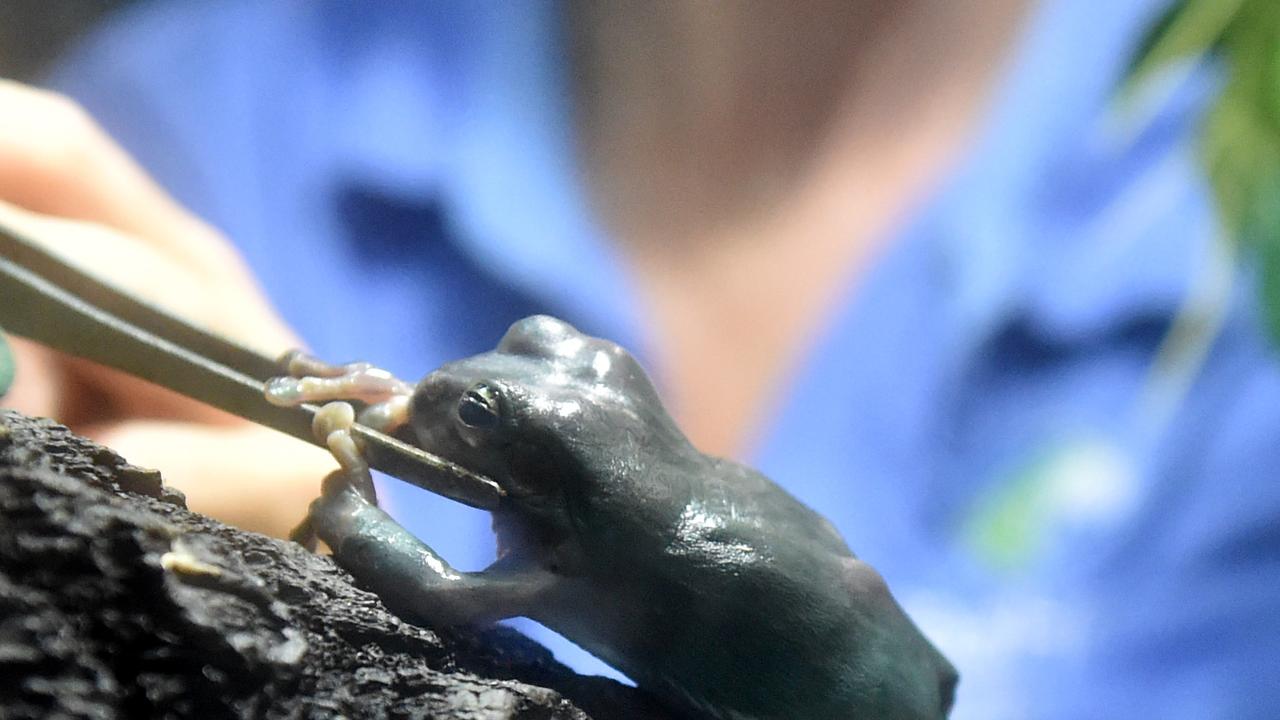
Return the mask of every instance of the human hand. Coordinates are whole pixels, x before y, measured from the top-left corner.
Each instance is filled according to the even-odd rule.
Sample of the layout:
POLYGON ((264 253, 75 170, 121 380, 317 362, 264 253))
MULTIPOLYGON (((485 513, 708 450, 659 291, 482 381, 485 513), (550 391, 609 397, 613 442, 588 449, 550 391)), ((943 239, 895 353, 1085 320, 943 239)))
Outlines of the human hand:
MULTIPOLYGON (((0 79, 0 218, 32 230, 30 236, 49 240, 48 248, 108 281, 193 322, 271 355, 301 344, 276 315, 231 245, 214 229, 177 205, 73 102, 55 94, 0 79)), ((133 462, 161 469, 168 482, 186 492, 191 507, 242 527, 281 536, 302 517, 322 478, 334 465, 326 453, 135 378, 10 337, 18 373, 3 405, 31 414, 53 417, 122 453, 133 462)))

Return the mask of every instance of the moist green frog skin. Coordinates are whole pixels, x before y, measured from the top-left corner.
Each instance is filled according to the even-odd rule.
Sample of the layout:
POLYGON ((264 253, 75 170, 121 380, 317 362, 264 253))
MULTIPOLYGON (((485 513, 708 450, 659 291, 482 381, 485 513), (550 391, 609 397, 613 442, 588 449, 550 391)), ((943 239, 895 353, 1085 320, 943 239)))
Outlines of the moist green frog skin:
POLYGON ((393 432, 411 429, 419 445, 496 480, 507 493, 493 517, 500 557, 482 572, 459 572, 375 506, 371 482, 346 429, 353 420, 349 404, 328 404, 316 425, 345 469, 331 476, 298 536, 305 541, 320 537, 334 550, 336 560, 407 620, 433 625, 479 623, 524 615, 560 632, 678 708, 716 718, 944 718, 950 707, 958 674, 901 610, 877 572, 854 556, 831 524, 762 475, 743 465, 702 454, 691 445, 664 409, 649 379, 631 355, 613 343, 583 335, 562 321, 537 315, 514 324, 494 351, 444 365, 414 387, 365 364, 331 367, 299 355, 290 368, 294 376, 271 382, 268 395, 280 403, 346 398, 372 403, 359 419, 393 432))

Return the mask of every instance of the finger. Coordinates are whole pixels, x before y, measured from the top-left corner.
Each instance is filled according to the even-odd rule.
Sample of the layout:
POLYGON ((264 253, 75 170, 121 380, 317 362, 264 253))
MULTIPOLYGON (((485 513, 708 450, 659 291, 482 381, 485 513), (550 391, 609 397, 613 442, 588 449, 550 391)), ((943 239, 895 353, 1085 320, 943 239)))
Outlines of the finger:
POLYGON ((132 463, 162 469, 166 483, 185 492, 190 508, 240 527, 284 538, 311 502, 319 493, 320 479, 333 469, 333 459, 322 450, 259 426, 220 428, 192 424, 154 421, 130 421, 86 432, 90 437, 117 450, 132 463))
POLYGON ((14 382, 4 397, 4 407, 30 415, 40 417, 58 417, 59 395, 56 389, 61 385, 63 380, 61 367, 53 360, 54 352, 27 340, 7 335, 14 361, 14 382))
POLYGON ((73 100, 59 94, 0 79, 0 196, 35 212, 67 218, 94 221, 147 239, 182 262, 223 264, 228 254, 212 236, 209 228, 174 202, 73 100))
POLYGON ((0 222, 17 230, 66 262, 93 276, 101 278, 143 300, 159 306, 193 323, 238 340, 269 355, 277 355, 296 343, 296 339, 265 310, 265 303, 257 310, 235 295, 243 287, 232 282, 229 288, 227 278, 176 260, 171 256, 157 252, 151 244, 138 237, 97 224, 37 214, 0 200, 0 222))
MULTIPOLYGON (((236 339, 269 355, 278 354, 280 346, 295 341, 277 329, 247 317, 244 311, 227 312, 220 300, 222 287, 212 279, 158 252, 138 238, 99 225, 39 215, 0 201, 0 221, 29 237, 41 239, 45 248, 87 273, 102 276, 104 267, 112 269, 107 279, 144 300, 158 304, 193 323, 236 339)), ((56 417, 74 427, 85 421, 100 422, 133 415, 230 424, 240 421, 225 413, 185 399, 165 389, 96 364, 40 349, 29 343, 21 343, 12 406, 30 414, 56 417)))
MULTIPOLYGON (((277 351, 299 344, 272 310, 236 251, 215 230, 180 207, 72 101, 49 92, 0 79, 0 199, 42 214, 97 223, 123 232, 173 262, 206 279, 217 290, 213 294, 226 315, 248 323, 253 332, 266 335, 277 351)), ((108 271, 108 279, 126 267, 114 261, 98 266, 98 272, 108 271)), ((138 286, 118 283, 132 290, 138 286)))

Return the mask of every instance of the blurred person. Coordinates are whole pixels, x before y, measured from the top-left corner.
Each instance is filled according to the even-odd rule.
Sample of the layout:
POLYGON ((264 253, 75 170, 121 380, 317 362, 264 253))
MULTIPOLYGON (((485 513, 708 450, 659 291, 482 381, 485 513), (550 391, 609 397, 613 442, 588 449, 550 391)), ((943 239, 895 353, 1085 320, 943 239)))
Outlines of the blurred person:
MULTIPOLYGON (((749 461, 831 519, 859 555, 883 572, 903 606, 962 671, 955 718, 1267 717, 1280 694, 1270 676, 1280 622, 1275 431, 1280 427, 1280 373, 1258 322, 1248 269, 1230 264, 1193 154, 1194 128, 1214 81, 1204 67, 1182 71, 1122 115, 1110 100, 1138 38, 1163 8, 1159 0, 1098 4, 1075 0, 870 3, 254 3, 147 2, 109 22, 65 62, 52 84, 80 102, 187 211, 171 200, 72 106, 21 87, 0 92, 0 200, 36 213, 29 222, 96 221, 119 232, 106 241, 82 224, 59 225, 70 242, 89 247, 143 246, 192 279, 181 293, 103 262, 127 282, 188 303, 183 312, 275 350, 301 340, 326 359, 369 359, 405 377, 492 346, 513 319, 545 311, 636 350, 652 369, 674 415, 699 448, 749 461), (234 241, 249 269, 225 248, 234 241)), ((324 470, 324 460, 234 421, 21 345, 19 399, 28 409, 63 408, 138 461, 157 465, 222 516, 250 524, 300 516, 324 470)), ((459 567, 482 567, 493 555, 486 517, 388 481, 383 494, 393 513, 459 567)))

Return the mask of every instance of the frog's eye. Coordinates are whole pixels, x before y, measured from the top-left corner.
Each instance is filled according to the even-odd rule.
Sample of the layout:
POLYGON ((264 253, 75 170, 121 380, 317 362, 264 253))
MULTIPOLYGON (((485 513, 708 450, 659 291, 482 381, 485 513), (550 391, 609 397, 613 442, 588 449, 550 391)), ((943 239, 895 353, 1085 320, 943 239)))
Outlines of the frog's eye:
POLYGON ((457 414, 460 421, 468 427, 485 430, 495 428, 498 424, 500 419, 499 394, 496 388, 484 382, 480 382, 473 385, 464 392, 458 403, 457 414))

